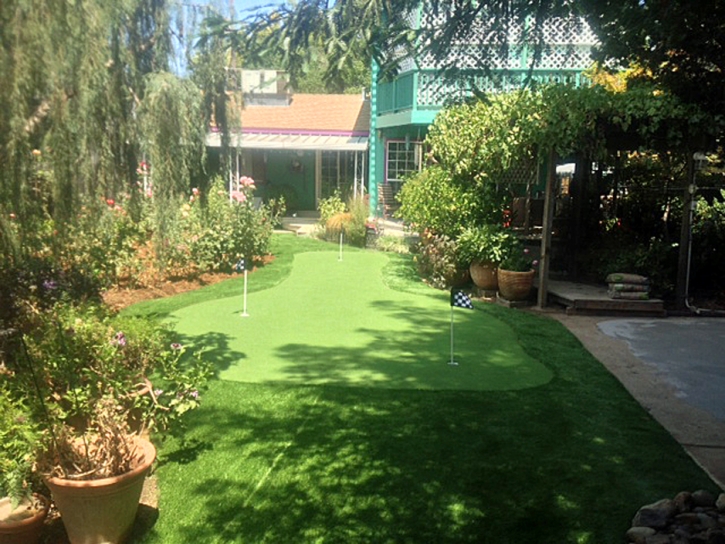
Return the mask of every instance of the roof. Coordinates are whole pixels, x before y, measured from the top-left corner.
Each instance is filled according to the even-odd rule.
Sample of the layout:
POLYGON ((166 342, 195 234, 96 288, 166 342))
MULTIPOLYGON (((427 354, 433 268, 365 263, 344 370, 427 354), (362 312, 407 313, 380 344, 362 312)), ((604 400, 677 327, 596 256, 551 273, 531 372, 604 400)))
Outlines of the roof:
MULTIPOLYGON (((231 146, 251 149, 333 150, 367 151, 370 120, 370 103, 359 95, 295 94, 282 104, 270 105, 247 105, 240 112, 241 130, 232 134, 231 146)), ((210 147, 221 147, 221 138, 218 132, 212 131, 206 137, 206 145, 210 147)))
MULTIPOLYGON (((270 149, 301 150, 350 151, 366 151, 368 147, 368 136, 296 134, 262 133, 240 134, 233 134, 231 140, 231 146, 246 149, 270 149)), ((211 147, 221 147, 221 135, 217 132, 208 134, 206 138, 206 146, 211 147)))
POLYGON ((250 105, 243 108, 241 114, 242 133, 275 131, 273 132, 338 134, 365 135, 369 134, 370 118, 370 103, 359 95, 323 94, 293 94, 288 106, 272 106, 250 105))

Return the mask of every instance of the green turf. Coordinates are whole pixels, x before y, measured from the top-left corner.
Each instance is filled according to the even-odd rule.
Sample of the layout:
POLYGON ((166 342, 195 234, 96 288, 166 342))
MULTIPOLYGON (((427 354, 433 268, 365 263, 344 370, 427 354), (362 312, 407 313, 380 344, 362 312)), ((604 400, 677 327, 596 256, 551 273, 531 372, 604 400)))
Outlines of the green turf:
POLYGON ((686 489, 717 489, 676 443, 557 322, 491 306, 492 316, 507 321, 533 356, 544 358, 556 376, 545 386, 515 391, 431 391, 325 386, 272 385, 217 381, 203 397, 203 406, 192 414, 184 441, 171 441, 161 450, 158 472, 161 489, 160 518, 146 539, 150 544, 215 543, 373 543, 619 544, 638 507, 686 489))
MULTIPOLYGON (((282 356, 273 383, 247 383, 216 379, 202 397, 202 407, 190 414, 187 432, 160 447, 157 473, 161 492, 158 521, 140 540, 145 544, 228 543, 372 543, 619 544, 638 507, 686 489, 718 489, 674 441, 560 323, 540 316, 484 304, 476 312, 457 311, 456 318, 468 318, 512 336, 525 357, 546 368, 552 378, 540 386, 506 390, 392 389, 366 379, 364 387, 357 387, 358 378, 338 379, 336 385, 298 385, 296 381, 311 381, 282 356)), ((432 352, 432 341, 410 321, 410 300, 424 308, 447 304, 446 295, 433 292, 416 280, 408 258, 395 256, 382 267, 383 284, 396 287, 388 296, 407 305, 392 312, 411 329, 409 351, 432 352)), ((330 246, 288 237, 275 240, 279 260, 250 276, 257 296, 279 292, 294 284, 295 268, 305 260, 297 251, 330 250, 330 246)), ((235 298, 241 293, 233 286, 199 291, 194 297, 148 304, 129 313, 196 316, 195 311, 224 292, 235 298)), ((202 336, 218 343, 213 354, 226 373, 238 363, 248 348, 228 349, 233 335, 215 333, 202 336)), ((244 318, 219 313, 212 318, 237 323, 244 318)), ((257 320, 261 299, 255 299, 249 313, 257 320)), ((279 327, 280 346, 292 344, 279 327)), ((333 342, 319 353, 330 353, 341 344, 333 342)), ((293 306, 299 289, 285 295, 293 306)), ((370 372, 351 365, 351 375, 370 372)), ((360 341, 357 350, 362 354, 366 341, 360 341)), ((416 378, 424 385, 431 376, 416 378)), ((511 384, 520 383, 510 371, 511 384)))
POLYGON ((207 356, 218 363, 221 379, 261 383, 281 382, 315 384, 325 383, 380 386, 400 388, 508 390, 543 385, 553 376, 545 365, 529 356, 522 350, 509 326, 483 312, 455 308, 453 312, 453 353, 457 366, 451 366, 451 311, 448 294, 426 287, 414 292, 393 290, 383 282, 383 270, 388 263, 388 255, 375 252, 345 253, 341 262, 336 252, 297 253, 291 275, 275 288, 251 293, 247 302, 249 317, 242 317, 243 298, 239 296, 196 304, 176 311, 170 317, 185 344, 209 349, 207 356))

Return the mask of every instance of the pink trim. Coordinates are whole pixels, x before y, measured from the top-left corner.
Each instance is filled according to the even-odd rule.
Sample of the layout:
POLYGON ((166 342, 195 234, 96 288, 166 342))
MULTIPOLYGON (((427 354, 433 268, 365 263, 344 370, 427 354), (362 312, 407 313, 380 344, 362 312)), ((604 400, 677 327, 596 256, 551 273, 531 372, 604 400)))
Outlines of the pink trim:
MULTIPOLYGON (((365 137, 369 136, 369 131, 353 131, 331 130, 293 130, 243 127, 245 128, 233 132, 235 133, 252 134, 290 135, 311 136, 340 136, 361 137, 365 137)), ((216 133, 220 132, 219 127, 211 127, 211 132, 216 133)))

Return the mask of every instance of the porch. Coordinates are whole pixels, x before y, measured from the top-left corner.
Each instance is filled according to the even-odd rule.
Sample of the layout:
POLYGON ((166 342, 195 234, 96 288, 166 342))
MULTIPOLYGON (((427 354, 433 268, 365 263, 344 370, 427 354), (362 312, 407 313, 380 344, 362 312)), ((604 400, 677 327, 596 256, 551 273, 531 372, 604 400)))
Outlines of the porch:
POLYGON ((659 299, 639 300, 613 299, 608 296, 606 286, 564 281, 548 280, 548 302, 561 305, 565 307, 567 315, 602 315, 648 317, 666 317, 663 301, 659 299))

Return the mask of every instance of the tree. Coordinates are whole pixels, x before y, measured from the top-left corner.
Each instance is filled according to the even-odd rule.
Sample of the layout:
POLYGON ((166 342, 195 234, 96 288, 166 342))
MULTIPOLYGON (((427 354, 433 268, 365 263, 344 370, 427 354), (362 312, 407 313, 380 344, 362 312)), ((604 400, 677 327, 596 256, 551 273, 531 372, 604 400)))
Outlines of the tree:
MULTIPOLYGON (((136 170, 142 156, 152 152, 156 141, 148 137, 153 123, 157 128, 169 122, 163 109, 144 107, 149 83, 156 81, 148 74, 166 74, 167 84, 174 76, 168 74, 171 49, 170 6, 166 0, 92 0, 84 2, 25 0, 8 0, 0 3, 0 123, 0 163, 7 166, 0 170, 0 213, 15 215, 21 225, 28 226, 51 215, 62 235, 82 202, 96 205, 123 192, 135 194, 136 170)), ((176 169, 163 169, 153 178, 157 189, 166 186, 178 191, 177 179, 187 179, 193 154, 200 158, 198 145, 179 146, 174 157, 176 169)), ((165 96, 166 100, 187 100, 174 112, 192 117, 197 113, 187 98, 198 93, 171 93, 165 96)), ((203 120, 187 118, 187 122, 201 124, 203 120)), ((183 86, 173 84, 168 89, 178 89, 183 86)))
POLYGON ((685 102, 694 103, 714 115, 725 115, 725 3, 718 0, 701 0, 695 4, 684 0, 585 0, 584 5, 589 23, 597 34, 601 43, 596 49, 596 57, 603 62, 616 61, 621 67, 636 63, 646 69, 640 78, 653 80, 685 102))

